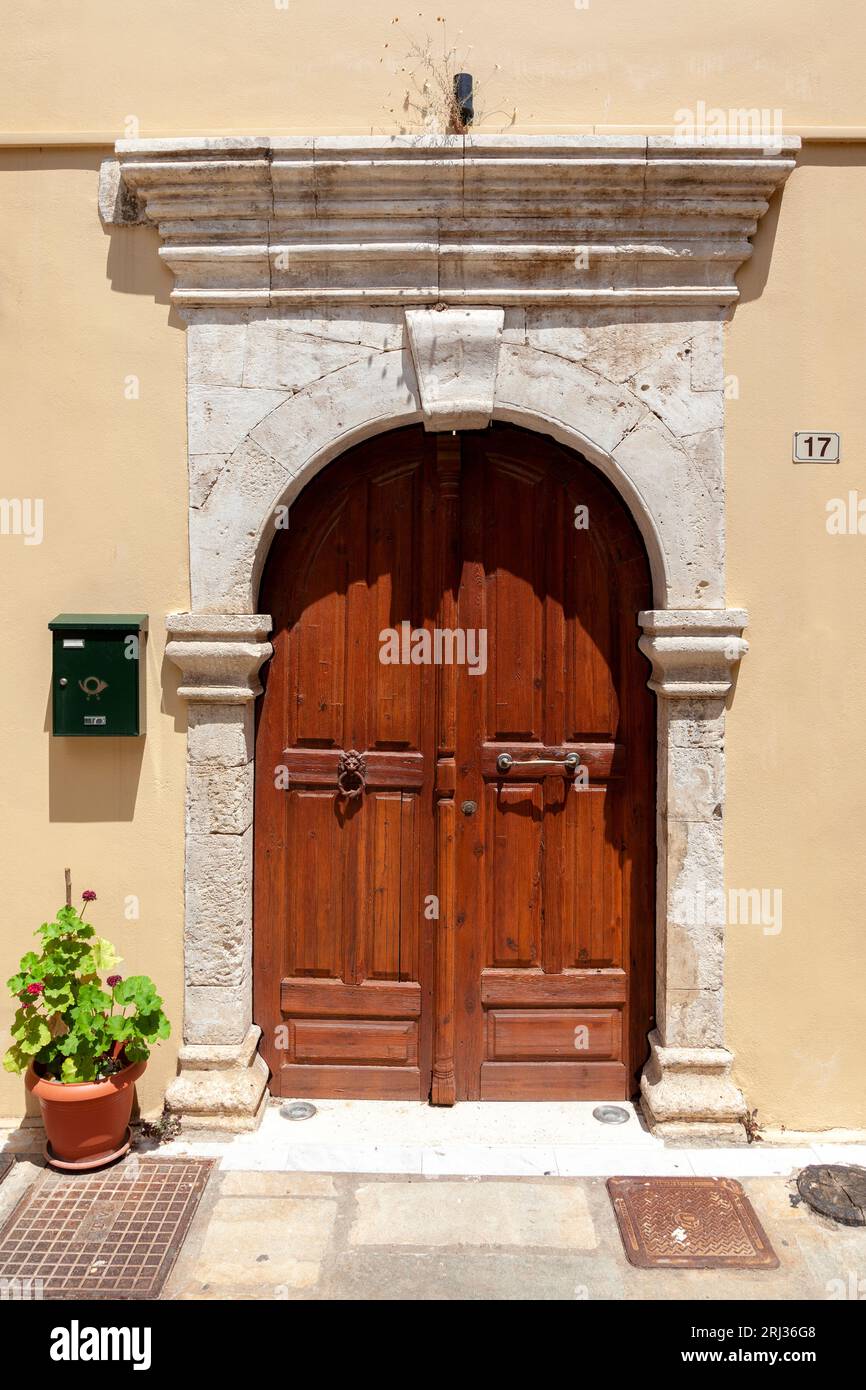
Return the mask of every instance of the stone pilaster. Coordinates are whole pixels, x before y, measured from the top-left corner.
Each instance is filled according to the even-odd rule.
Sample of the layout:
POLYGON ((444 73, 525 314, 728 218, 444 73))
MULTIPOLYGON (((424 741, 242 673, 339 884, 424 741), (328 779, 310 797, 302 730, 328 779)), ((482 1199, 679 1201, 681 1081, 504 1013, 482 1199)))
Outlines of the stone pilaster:
POLYGON ((641 1081, 642 1107, 654 1131, 670 1139, 696 1137, 730 1143, 745 1142, 743 1097, 731 1078, 732 1053, 724 1046, 724 851, 723 840, 725 699, 732 685, 733 669, 748 648, 741 634, 748 618, 743 610, 642 612, 643 636, 638 643, 653 665, 650 686, 658 696, 657 1028, 650 1037, 651 1053, 641 1081))
POLYGON ((256 1050, 259 1032, 252 1022, 252 902, 253 714, 260 666, 273 651, 266 639, 272 624, 267 616, 174 614, 167 617, 168 642, 166 654, 183 672, 179 694, 189 702, 185 872, 185 983, 184 1044, 179 1053, 180 1073, 167 1090, 168 1107, 183 1114, 185 1126, 238 1130, 255 1127, 266 1104, 268 1069, 256 1050))

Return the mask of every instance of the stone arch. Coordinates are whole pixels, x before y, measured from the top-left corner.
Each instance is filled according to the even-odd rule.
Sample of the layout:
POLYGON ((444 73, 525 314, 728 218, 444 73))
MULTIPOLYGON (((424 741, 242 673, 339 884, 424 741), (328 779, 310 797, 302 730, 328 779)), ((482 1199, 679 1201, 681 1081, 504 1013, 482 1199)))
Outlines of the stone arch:
MULTIPOLYGON (((333 459, 364 439, 423 419, 420 391, 410 354, 405 350, 374 354, 328 375, 280 404, 249 430, 221 470, 203 505, 191 513, 193 607, 202 612, 255 612, 259 583, 279 507, 288 506, 308 482, 333 459)), ((695 506, 672 513, 670 506, 657 515, 649 499, 654 481, 648 469, 642 474, 632 450, 623 464, 616 452, 646 411, 621 388, 598 381, 590 392, 574 363, 567 409, 553 414, 535 387, 540 368, 549 373, 548 355, 530 349, 532 370, 508 373, 506 394, 494 396, 491 418, 549 435, 596 466, 619 492, 640 530, 650 559, 655 605, 661 609, 680 603, 688 582, 677 570, 677 560, 690 536, 694 561, 695 506)), ((675 493, 677 479, 689 466, 688 458, 662 424, 655 424, 651 466, 657 475, 666 474, 675 493)), ((710 554, 703 560, 712 596, 720 582, 718 556, 710 554)), ((680 489, 687 501, 695 489, 680 489)))

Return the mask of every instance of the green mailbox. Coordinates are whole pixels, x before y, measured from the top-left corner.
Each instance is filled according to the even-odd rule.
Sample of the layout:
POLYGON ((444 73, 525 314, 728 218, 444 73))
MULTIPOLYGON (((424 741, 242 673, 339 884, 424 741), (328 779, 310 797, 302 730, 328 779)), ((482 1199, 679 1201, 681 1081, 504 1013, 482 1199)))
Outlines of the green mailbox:
POLYGON ((48 624, 53 636, 52 703, 53 708, 52 731, 55 736, 69 737, 82 736, 139 736, 142 732, 142 675, 144 668, 141 649, 147 629, 147 614, 61 614, 48 624))

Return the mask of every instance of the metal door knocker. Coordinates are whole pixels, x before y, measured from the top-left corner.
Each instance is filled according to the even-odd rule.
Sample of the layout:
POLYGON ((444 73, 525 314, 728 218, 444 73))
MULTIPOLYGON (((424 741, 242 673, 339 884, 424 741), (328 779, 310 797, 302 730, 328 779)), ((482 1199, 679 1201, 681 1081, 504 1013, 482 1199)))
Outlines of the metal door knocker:
POLYGON ((348 800, 355 798, 361 795, 365 789, 367 765, 365 756, 353 749, 340 754, 337 771, 338 794, 348 800))

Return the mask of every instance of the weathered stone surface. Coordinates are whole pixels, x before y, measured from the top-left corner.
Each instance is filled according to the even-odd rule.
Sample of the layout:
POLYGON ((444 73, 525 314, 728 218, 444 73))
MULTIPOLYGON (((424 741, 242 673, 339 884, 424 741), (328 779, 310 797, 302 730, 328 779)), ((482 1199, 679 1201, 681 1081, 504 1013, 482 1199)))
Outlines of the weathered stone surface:
POLYGON ((249 762, 254 757, 252 708, 248 705, 213 703, 197 700, 188 706, 188 724, 187 745, 189 763, 214 762, 226 768, 249 762))
POLYGON ((249 573, 245 565, 252 542, 255 547, 264 532, 267 551, 276 521, 275 510, 291 480, 285 468, 250 438, 246 438, 220 471, 204 503, 190 514, 190 544, 193 604, 200 610, 241 611, 248 607, 249 573))
POLYGON ((674 746, 668 747, 666 769, 667 808, 670 818, 680 821, 713 821, 719 818, 724 798, 722 780, 722 756, 721 751, 699 747, 674 746))
POLYGON ((701 1139, 708 1142, 739 1144, 747 1142, 745 1130, 740 1122, 746 1111, 742 1095, 730 1078, 732 1054, 722 1047, 708 1046, 662 1046, 658 1032, 650 1034, 651 1055, 641 1080, 641 1105, 653 1131, 663 1137, 701 1139))
POLYGON ((639 642, 640 648, 653 664, 652 688, 669 698, 717 700, 726 696, 731 686, 733 669, 749 649, 741 634, 747 623, 747 614, 742 610, 654 610, 641 613, 638 619, 645 633, 639 642))
POLYGON ((209 835, 236 836, 241 835, 252 825, 253 799, 253 763, 249 762, 233 766, 220 763, 215 766, 191 761, 188 769, 187 796, 187 830, 192 835, 209 835))
POLYGON ((220 1196, 275 1197, 338 1197, 333 1177, 324 1173, 300 1172, 248 1171, 230 1171, 223 1173, 220 1183, 220 1196))
POLYGON ((402 308, 382 305, 344 306, 337 303, 330 303, 324 308, 309 307, 252 309, 245 314, 249 323, 263 322, 279 326, 280 332, 296 333, 338 344, 359 345, 381 352, 403 348, 405 332, 404 312, 402 308))
POLYGON ((718 994, 723 984, 724 946, 724 924, 702 921, 683 924, 669 918, 666 933, 666 964, 667 986, 675 1002, 678 998, 678 991, 708 991, 718 994))
POLYGON ((302 334, 296 325, 281 319, 266 319, 258 315, 248 326, 243 374, 244 387, 283 388, 293 393, 338 369, 370 355, 371 349, 363 345, 335 341, 319 336, 302 334))
MULTIPOLYGON (((246 315, 236 310, 200 309, 191 315, 187 329, 187 378, 189 386, 220 386, 241 387, 244 383, 244 361, 246 334, 246 315)), ((273 388, 278 383, 269 383, 273 388)), ((207 399, 204 392, 201 399, 207 399)))
POLYGON ((236 984, 224 987, 187 984, 185 991, 184 1018, 184 1039, 187 1044, 241 1044, 252 1023, 251 979, 247 976, 236 984))
POLYGON ((258 672, 261 665, 272 653, 271 644, 262 640, 270 630, 271 620, 266 616, 239 614, 169 614, 165 622, 169 640, 166 646, 166 657, 182 669, 182 681, 178 692, 182 698, 213 703, 245 703, 255 698, 260 691, 258 672))
POLYGON ((243 441, 251 429, 287 398, 285 390, 269 390, 229 386, 192 386, 188 389, 188 427, 189 449, 192 454, 231 453, 243 441))
POLYGON ((188 459, 190 508, 199 508, 205 503, 219 474, 225 466, 230 456, 226 454, 190 454, 188 459))
POLYGON ((147 219, 142 202, 122 179, 120 162, 114 158, 101 161, 99 179, 98 204, 100 219, 105 226, 132 226, 146 223, 147 219))
POLYGON ((644 367, 629 380, 632 390, 677 438, 722 427, 724 414, 724 400, 720 381, 716 389, 692 390, 692 367, 695 339, 668 345, 662 354, 644 367))
POLYGON ((504 322, 504 309, 442 309, 406 309, 406 324, 423 407, 425 428, 435 430, 486 428, 492 419, 500 345, 504 322))
POLYGON ((526 313, 527 340, 530 346, 558 357, 578 362, 607 381, 625 385, 667 353, 688 352, 697 337, 706 335, 716 329, 718 314, 713 314, 712 323, 693 319, 681 310, 656 308, 651 312, 632 307, 588 308, 579 313, 547 307, 528 309, 526 313))
POLYGON ((306 464, 316 459, 326 451, 336 454, 377 425, 383 429, 391 423, 404 424, 421 418, 420 400, 411 356, 405 348, 398 352, 385 352, 374 361, 367 355, 358 362, 331 374, 292 397, 251 432, 252 440, 280 463, 292 477, 298 477, 306 464))
POLYGON ((594 1250, 599 1243, 583 1190, 577 1187, 523 1182, 521 1203, 511 1202, 503 1183, 438 1182, 407 1185, 368 1183, 357 1188, 357 1216, 349 1232, 349 1243, 356 1246, 381 1244, 382 1230, 388 1230, 390 1242, 396 1245, 445 1247, 472 1244, 520 1245, 533 1244, 556 1249, 594 1250))
POLYGON ((632 481, 664 544, 668 571, 668 604, 672 607, 718 607, 724 603, 724 551, 719 529, 719 500, 708 487, 704 478, 693 462, 685 442, 677 439, 658 417, 647 409, 637 426, 629 431, 612 449, 615 462, 632 481), (683 546, 682 537, 690 536, 688 546, 683 546))
POLYGON ((191 1271, 191 1278, 218 1294, 227 1288, 236 1293, 248 1290, 260 1298, 280 1299, 282 1290, 302 1290, 318 1282, 322 1262, 333 1232, 337 1211, 337 1201, 312 1198, 271 1197, 256 1204, 239 1196, 220 1196, 213 1211, 196 1264, 191 1271))

